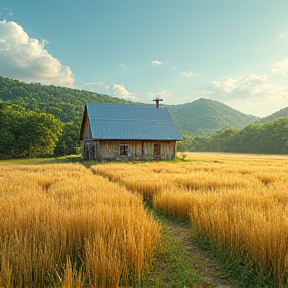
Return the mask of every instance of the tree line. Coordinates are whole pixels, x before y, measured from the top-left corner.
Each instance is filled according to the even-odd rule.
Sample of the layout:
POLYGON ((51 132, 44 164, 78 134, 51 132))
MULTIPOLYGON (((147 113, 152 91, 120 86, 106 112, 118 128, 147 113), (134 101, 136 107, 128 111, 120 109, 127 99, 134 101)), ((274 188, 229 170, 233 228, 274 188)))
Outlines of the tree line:
POLYGON ((241 129, 231 128, 223 129, 207 136, 202 136, 182 135, 183 141, 178 143, 178 151, 183 152, 187 151, 196 152, 218 152, 241 153, 273 154, 288 154, 288 117, 282 117, 280 118, 268 123, 256 123, 248 125, 241 129))

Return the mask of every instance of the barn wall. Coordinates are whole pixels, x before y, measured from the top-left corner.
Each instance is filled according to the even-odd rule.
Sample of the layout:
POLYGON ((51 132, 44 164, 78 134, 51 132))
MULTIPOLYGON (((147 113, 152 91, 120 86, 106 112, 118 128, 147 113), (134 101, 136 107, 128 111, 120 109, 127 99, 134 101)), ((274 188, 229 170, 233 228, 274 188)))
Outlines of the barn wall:
POLYGON ((88 119, 86 119, 85 122, 83 134, 83 139, 91 139, 91 132, 90 125, 88 119))
POLYGON ((85 159, 96 159, 100 161, 107 160, 137 160, 141 159, 145 160, 160 159, 165 159, 170 160, 175 157, 176 149, 176 141, 143 141, 137 140, 133 141, 129 140, 100 140, 98 141, 93 141, 93 143, 87 141, 86 144, 86 155, 85 159), (120 146, 123 145, 128 146, 128 155, 120 155, 120 146), (160 144, 160 153, 159 157, 154 155, 154 144, 160 144))

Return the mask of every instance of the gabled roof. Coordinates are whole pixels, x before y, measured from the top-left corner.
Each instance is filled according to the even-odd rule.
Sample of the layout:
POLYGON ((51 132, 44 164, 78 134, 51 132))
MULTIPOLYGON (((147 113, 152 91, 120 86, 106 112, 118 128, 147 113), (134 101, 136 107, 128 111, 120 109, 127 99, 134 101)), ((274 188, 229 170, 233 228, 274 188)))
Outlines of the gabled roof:
POLYGON ((87 116, 90 125, 91 133, 93 139, 127 140, 181 140, 181 137, 171 115, 166 107, 157 108, 153 105, 126 105, 95 103, 86 103, 85 108, 80 135, 80 140, 83 140, 83 136, 84 122, 87 116))

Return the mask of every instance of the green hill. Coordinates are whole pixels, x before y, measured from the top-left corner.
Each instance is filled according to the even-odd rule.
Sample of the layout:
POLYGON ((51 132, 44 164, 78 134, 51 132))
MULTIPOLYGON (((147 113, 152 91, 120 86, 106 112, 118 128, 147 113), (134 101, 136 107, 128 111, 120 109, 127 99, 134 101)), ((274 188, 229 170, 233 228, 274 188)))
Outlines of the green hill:
POLYGON ((288 115, 288 107, 284 108, 266 117, 262 118, 259 122, 264 123, 272 122, 277 119, 283 117, 287 117, 288 115))
POLYGON ((131 102, 125 100, 87 91, 55 86, 51 85, 49 86, 36 83, 27 83, 2 77, 0 75, 0 99, 4 101, 10 101, 15 104, 19 105, 29 110, 52 114, 63 122, 65 123, 73 121, 81 121, 85 103, 91 102, 98 103, 117 103, 122 104, 131 102))
POLYGON ((230 127, 237 128, 241 128, 256 121, 261 119, 255 116, 245 114, 233 109, 226 105, 217 101, 205 99, 202 98, 193 102, 179 105, 169 105, 168 107, 171 113, 175 118, 178 128, 181 132, 186 134, 201 135, 207 135, 217 130, 230 127))

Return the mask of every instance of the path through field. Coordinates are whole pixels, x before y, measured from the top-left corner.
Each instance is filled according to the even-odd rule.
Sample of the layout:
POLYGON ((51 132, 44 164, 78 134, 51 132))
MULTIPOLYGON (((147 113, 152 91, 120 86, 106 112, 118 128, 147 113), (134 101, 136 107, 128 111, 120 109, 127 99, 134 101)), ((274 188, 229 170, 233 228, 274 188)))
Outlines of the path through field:
POLYGON ((208 251, 200 248, 196 240, 193 236, 188 222, 180 222, 162 215, 154 211, 155 219, 161 224, 162 244, 163 246, 156 257, 156 260, 151 270, 144 274, 141 287, 189 287, 208 288, 212 287, 225 288, 237 288, 239 287, 235 282, 225 271, 221 271, 219 263, 208 251))

